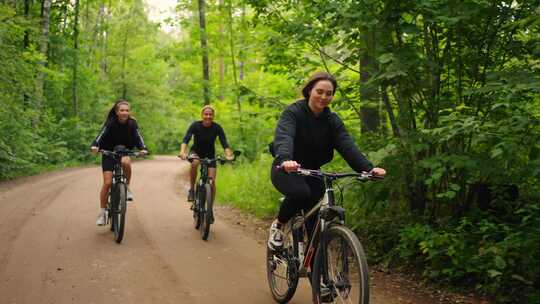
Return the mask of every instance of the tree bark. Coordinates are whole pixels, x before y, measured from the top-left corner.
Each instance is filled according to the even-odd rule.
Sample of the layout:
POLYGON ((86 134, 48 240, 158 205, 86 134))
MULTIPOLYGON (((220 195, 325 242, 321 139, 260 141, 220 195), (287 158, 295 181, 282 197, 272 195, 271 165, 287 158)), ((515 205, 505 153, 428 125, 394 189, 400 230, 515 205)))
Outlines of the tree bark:
POLYGON ((122 70, 121 74, 122 86, 122 99, 127 100, 127 93, 126 72, 126 68, 127 52, 128 36, 128 32, 126 29, 124 36, 122 47, 123 48, 122 53, 122 70))
POLYGON ((75 14, 74 19, 74 32, 73 36, 74 44, 74 58, 72 72, 72 100, 74 116, 78 117, 79 113, 79 105, 77 89, 78 83, 78 69, 79 59, 78 55, 79 51, 79 46, 78 42, 79 38, 79 10, 80 4, 79 0, 75 0, 75 4, 74 10, 75 14))
POLYGON ((388 96, 387 88, 388 87, 385 86, 381 87, 381 96, 385 106, 390 122, 393 134, 397 138, 401 137, 401 133, 397 122, 394 114, 393 109, 388 96))
POLYGON ((210 81, 209 70, 208 49, 206 33, 205 5, 205 0, 198 0, 199 21, 200 31, 200 41, 202 53, 202 58, 203 80, 203 92, 204 104, 206 105, 210 104, 210 81))
MULTIPOLYGON (((219 92, 218 96, 219 100, 224 101, 224 97, 225 65, 224 59, 225 55, 225 51, 224 48, 220 46, 219 59, 218 58, 219 64, 219 92)), ((218 2, 221 19, 224 19, 225 14, 224 11, 225 9, 224 0, 220 0, 218 2)), ((225 36, 224 31, 223 22, 219 22, 219 26, 218 31, 219 31, 220 41, 225 41, 225 36)))
MULTIPOLYGON (((31 0, 25 0, 24 3, 24 15, 26 20, 30 20, 30 12, 31 0)), ((29 33, 28 29, 25 29, 24 34, 23 42, 23 46, 26 50, 29 46, 30 42, 29 33)))
MULTIPOLYGON (((42 3, 41 28, 40 47, 40 53, 43 58, 38 63, 38 70, 36 80, 35 90, 36 100, 36 105, 39 115, 41 112, 43 107, 44 97, 44 73, 42 70, 47 64, 48 53, 50 12, 51 4, 51 0, 43 0, 42 3)), ((36 123, 39 121, 33 121, 36 123)))
POLYGON ((374 30, 366 30, 363 38, 365 47, 361 50, 360 61, 360 95, 361 105, 360 109, 361 131, 363 133, 373 132, 378 130, 380 126, 380 121, 378 105, 379 103, 379 96, 377 88, 373 85, 368 83, 377 69, 377 65, 373 54, 375 53, 375 47, 374 30))
POLYGON ((104 38, 103 45, 103 52, 102 56, 101 69, 103 74, 107 74, 108 70, 108 60, 107 62, 108 54, 109 30, 109 25, 111 16, 112 4, 112 0, 109 0, 108 6, 106 8, 106 13, 103 28, 103 34, 104 38))
POLYGON ((245 27, 246 17, 246 10, 245 5, 246 4, 242 3, 241 24, 240 37, 241 41, 240 42, 241 48, 239 52, 239 79, 242 83, 245 77, 245 60, 246 62, 244 46, 245 48, 245 33, 246 25, 245 27))

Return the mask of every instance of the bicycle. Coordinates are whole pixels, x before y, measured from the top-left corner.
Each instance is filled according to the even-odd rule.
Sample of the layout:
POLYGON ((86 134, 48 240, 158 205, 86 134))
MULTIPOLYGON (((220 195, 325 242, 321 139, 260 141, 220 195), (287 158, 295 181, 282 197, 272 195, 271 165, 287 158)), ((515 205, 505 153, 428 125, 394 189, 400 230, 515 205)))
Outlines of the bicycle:
POLYGON ((239 151, 234 151, 234 160, 229 160, 220 156, 213 158, 200 158, 197 156, 188 156, 187 160, 191 162, 194 160, 200 160, 200 172, 199 177, 195 185, 195 199, 192 206, 194 225, 195 229, 200 230, 201 238, 206 241, 208 239, 210 231, 210 225, 214 223, 213 205, 214 201, 212 194, 212 181, 208 174, 209 165, 214 162, 218 162, 222 165, 228 162, 232 162, 242 153, 239 151))
POLYGON ((341 178, 354 177, 361 181, 373 180, 382 178, 365 172, 361 173, 328 173, 318 170, 300 169, 295 174, 323 179, 325 189, 325 193, 318 203, 306 214, 299 212, 283 227, 284 237, 282 249, 273 250, 267 247, 267 278, 273 298, 279 303, 286 303, 293 297, 300 277, 306 277, 311 280, 313 303, 348 303, 369 304, 369 273, 366 257, 362 246, 357 236, 348 228, 344 226, 345 218, 345 209, 335 205, 333 182, 341 178), (304 250, 307 238, 306 220, 316 215, 316 221, 308 247, 304 250))
POLYGON ((99 153, 113 157, 115 161, 113 172, 113 177, 111 186, 108 195, 106 208, 107 216, 106 225, 110 223, 110 230, 113 231, 115 241, 119 243, 122 241, 124 234, 127 203, 127 179, 124 174, 120 159, 124 156, 132 156, 137 157, 143 155, 137 152, 126 149, 122 146, 118 146, 113 149, 116 151, 103 150, 99 150, 99 153))

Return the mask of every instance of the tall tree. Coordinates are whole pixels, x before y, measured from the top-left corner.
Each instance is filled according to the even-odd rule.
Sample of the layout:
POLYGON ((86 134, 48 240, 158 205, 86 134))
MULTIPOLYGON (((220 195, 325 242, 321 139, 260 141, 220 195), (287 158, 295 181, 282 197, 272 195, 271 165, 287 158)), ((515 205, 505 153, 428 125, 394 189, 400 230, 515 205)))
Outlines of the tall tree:
MULTIPOLYGON (((220 100, 224 100, 225 65, 225 53, 224 49, 221 45, 219 48, 218 62, 219 66, 219 90, 218 97, 220 100)), ((222 19, 225 15, 224 10, 225 12, 225 7, 224 0, 219 0, 218 3, 220 19, 222 19)), ((223 22, 219 22, 218 26, 219 38, 223 42, 226 38, 225 38, 223 22)))
POLYGON ((77 89, 78 83, 78 76, 79 54, 79 14, 80 4, 79 0, 75 0, 74 7, 75 14, 74 19, 74 26, 73 24, 74 29, 73 33, 74 54, 72 70, 72 100, 73 112, 75 116, 79 116, 79 105, 77 89))
MULTIPOLYGON (((31 0, 25 0, 24 3, 24 16, 28 21, 30 16, 31 0)), ((30 33, 28 29, 25 29, 24 33, 23 44, 24 48, 26 48, 29 46, 30 40, 30 33)))
POLYGON ((378 110, 379 98, 378 89, 375 83, 370 83, 373 75, 377 73, 377 63, 375 57, 375 45, 376 41, 374 31, 364 30, 362 34, 364 47, 360 51, 360 99, 361 105, 360 109, 361 131, 364 133, 376 131, 380 125, 379 108, 378 110))
POLYGON ((205 0, 198 0, 199 25, 200 33, 200 42, 202 54, 202 60, 203 82, 203 96, 205 105, 210 104, 210 81, 209 60, 206 27, 206 18, 205 7, 206 5, 205 0))
POLYGON ((47 63, 48 54, 49 36, 49 26, 50 18, 51 0, 42 0, 41 21, 41 33, 39 41, 40 53, 42 57, 38 64, 38 70, 36 79, 35 92, 36 103, 38 111, 38 114, 41 113, 44 101, 44 80, 45 74, 44 69, 47 63))

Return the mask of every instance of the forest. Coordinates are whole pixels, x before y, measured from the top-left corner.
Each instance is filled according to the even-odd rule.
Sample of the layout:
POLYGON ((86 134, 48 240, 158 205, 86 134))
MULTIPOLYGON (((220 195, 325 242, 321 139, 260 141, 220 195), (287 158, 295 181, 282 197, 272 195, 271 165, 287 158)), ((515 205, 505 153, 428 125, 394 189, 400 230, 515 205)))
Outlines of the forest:
MULTIPOLYGON (((270 183, 269 174, 272 158, 268 151, 281 110, 301 97, 301 86, 314 71, 330 71, 340 84, 330 108, 341 117, 363 153, 376 165, 387 169, 387 178, 382 182, 348 185, 343 195, 349 226, 356 232, 366 248, 370 261, 383 269, 414 272, 433 284, 485 296, 495 303, 540 303, 540 0, 324 0, 178 0, 174 17, 159 22, 149 19, 148 4, 140 0, 2 0, 0 10, 0 181, 99 161, 89 153, 89 146, 101 127, 112 104, 119 98, 128 100, 152 155, 176 154, 190 122, 200 119, 200 107, 210 103, 216 110, 216 120, 225 129, 230 145, 244 153, 236 165, 219 167, 218 200, 261 217, 274 217, 280 195, 270 183), (176 30, 163 31, 166 25, 176 30)), ((333 162, 324 169, 343 172, 351 169, 337 154, 333 162)))

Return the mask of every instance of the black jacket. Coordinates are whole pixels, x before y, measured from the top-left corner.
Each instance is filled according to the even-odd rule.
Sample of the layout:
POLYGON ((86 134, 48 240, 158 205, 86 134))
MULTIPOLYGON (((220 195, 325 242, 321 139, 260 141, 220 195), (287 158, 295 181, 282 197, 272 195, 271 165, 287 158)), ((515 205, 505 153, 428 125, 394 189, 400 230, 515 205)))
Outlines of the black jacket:
POLYGON ((191 124, 182 141, 184 144, 188 144, 192 136, 194 137, 194 143, 190 150, 195 152, 199 157, 204 158, 204 157, 213 158, 215 157, 215 140, 219 137, 223 149, 230 148, 226 138, 223 128, 218 124, 213 121, 210 127, 205 127, 202 121, 196 121, 191 124))
POLYGON ((323 165, 329 162, 333 159, 333 150, 336 149, 343 157, 352 169, 358 172, 363 171, 369 171, 374 167, 357 148, 352 138, 347 131, 341 119, 327 107, 319 116, 315 116, 309 107, 306 100, 300 100, 288 106, 283 112, 275 131, 275 135, 273 145, 274 155, 279 163, 288 160, 294 160, 301 164, 302 168, 314 169, 318 169, 323 165))
POLYGON ((138 129, 138 125, 135 119, 129 117, 128 123, 121 124, 116 119, 106 123, 98 135, 94 140, 91 145, 107 150, 113 150, 114 147, 118 145, 122 145, 129 149, 136 147, 141 150, 146 148, 144 141, 138 129))

